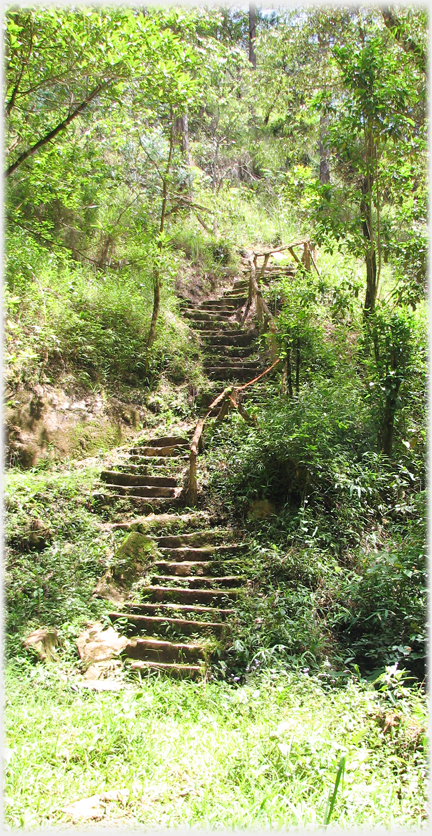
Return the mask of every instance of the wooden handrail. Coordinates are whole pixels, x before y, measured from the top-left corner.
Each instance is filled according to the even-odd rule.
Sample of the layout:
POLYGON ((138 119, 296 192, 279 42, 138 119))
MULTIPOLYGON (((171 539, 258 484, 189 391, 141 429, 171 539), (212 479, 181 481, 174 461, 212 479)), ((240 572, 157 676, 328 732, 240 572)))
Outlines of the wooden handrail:
POLYGON ((241 391, 255 383, 272 370, 277 364, 281 362, 282 358, 278 358, 274 363, 258 376, 239 387, 232 385, 224 389, 215 399, 211 404, 205 416, 199 419, 194 432, 190 447, 190 464, 188 485, 186 493, 189 504, 193 506, 196 505, 198 489, 197 486, 197 458, 201 443, 205 422, 216 407, 222 403, 222 407, 215 420, 223 420, 226 414, 223 410, 226 401, 236 408, 247 423, 256 424, 256 419, 247 412, 244 407, 240 404, 238 396, 241 391))
POLYGON ((279 246, 263 252, 253 252, 253 255, 257 257, 263 257, 272 255, 274 253, 281 252, 288 249, 288 250, 294 247, 303 245, 310 245, 310 238, 306 238, 293 242, 289 244, 279 246))

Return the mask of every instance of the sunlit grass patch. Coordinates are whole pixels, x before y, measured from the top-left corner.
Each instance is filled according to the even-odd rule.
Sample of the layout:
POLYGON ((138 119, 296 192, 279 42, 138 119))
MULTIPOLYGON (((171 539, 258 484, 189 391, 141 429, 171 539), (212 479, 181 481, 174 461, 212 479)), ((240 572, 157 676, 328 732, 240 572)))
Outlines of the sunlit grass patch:
POLYGON ((333 786, 341 754, 346 756, 346 769, 336 797, 332 821, 342 827, 422 826, 425 821, 426 778, 425 773, 424 731, 426 712, 424 699, 406 690, 396 695, 398 721, 386 729, 391 707, 386 695, 352 679, 344 688, 328 689, 320 678, 303 673, 271 673, 235 689, 223 683, 175 683, 165 678, 144 680, 141 686, 128 683, 122 693, 85 693, 57 671, 39 666, 30 669, 15 665, 9 669, 6 732, 10 759, 5 778, 7 823, 14 828, 52 827, 70 822, 62 808, 74 801, 111 790, 128 789, 127 804, 110 804, 99 826, 189 827, 265 828, 314 827, 323 823, 329 791, 333 786))

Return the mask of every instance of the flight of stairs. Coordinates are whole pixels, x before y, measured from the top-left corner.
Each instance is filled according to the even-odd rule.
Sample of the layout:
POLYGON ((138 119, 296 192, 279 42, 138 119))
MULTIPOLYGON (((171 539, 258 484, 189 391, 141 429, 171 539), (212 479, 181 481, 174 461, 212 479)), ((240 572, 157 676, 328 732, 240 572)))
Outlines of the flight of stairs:
POLYGON ((255 329, 240 324, 241 316, 247 302, 248 292, 248 280, 244 278, 235 279, 233 289, 225 291, 220 298, 199 303, 198 305, 184 304, 183 312, 190 322, 191 327, 199 333, 204 353, 204 364, 208 377, 212 380, 238 383, 254 379, 264 368, 256 346, 257 333, 255 329))
MULTIPOLYGON (((118 455, 115 464, 101 473, 101 479, 111 496, 121 498, 126 495, 138 509, 143 499, 152 504, 152 509, 158 512, 162 527, 169 522, 176 526, 169 534, 156 534, 154 538, 158 552, 157 558, 150 566, 147 584, 139 589, 140 602, 127 603, 109 613, 111 621, 118 624, 130 639, 124 653, 132 669, 142 671, 162 671, 176 677, 198 678, 205 674, 212 655, 226 639, 231 629, 227 621, 233 612, 232 606, 247 579, 242 574, 239 562, 248 545, 239 541, 238 533, 214 526, 199 513, 172 515, 172 501, 178 497, 181 490, 178 476, 153 475, 155 471, 170 467, 174 461, 182 462, 190 441, 186 438, 174 436, 145 440, 118 455)), ((137 529, 136 518, 112 524, 112 530, 132 531, 137 529)))
MULTIPOLYGON (((166 436, 157 438, 137 440, 130 449, 120 448, 112 452, 108 466, 101 474, 101 485, 94 495, 102 509, 116 507, 121 519, 112 525, 113 530, 141 530, 135 512, 156 515, 161 524, 154 537, 158 552, 139 589, 139 600, 118 606, 109 613, 110 620, 130 639, 124 653, 132 669, 142 672, 162 671, 176 677, 201 678, 230 636, 233 605, 247 585, 247 579, 242 573, 242 558, 248 550, 248 544, 239 532, 215 526, 210 518, 203 520, 202 513, 181 513, 184 502, 183 488, 188 469, 190 439, 183 436, 166 436), (173 524, 166 530, 167 521, 173 524)), ((239 383, 256 377, 264 367, 254 344, 257 334, 253 328, 241 326, 242 313, 247 302, 248 281, 241 278, 235 280, 233 289, 224 292, 222 297, 193 306, 185 304, 183 312, 202 340, 207 373, 217 391, 228 382, 239 383)))
POLYGON ((161 510, 174 510, 182 505, 181 495, 183 482, 189 459, 189 439, 179 436, 166 436, 137 442, 130 448, 116 448, 112 452, 106 469, 101 472, 100 478, 102 483, 93 494, 93 499, 99 510, 109 510, 112 517, 112 508, 115 504, 122 512, 131 511, 145 513, 152 513, 161 510))

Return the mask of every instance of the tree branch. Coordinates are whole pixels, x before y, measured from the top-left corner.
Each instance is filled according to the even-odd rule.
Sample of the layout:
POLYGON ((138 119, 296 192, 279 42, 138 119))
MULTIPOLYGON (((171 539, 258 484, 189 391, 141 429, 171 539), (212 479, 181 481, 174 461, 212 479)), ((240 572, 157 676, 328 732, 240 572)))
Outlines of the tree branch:
POLYGON ((53 139, 60 132, 65 129, 77 116, 81 114, 94 98, 106 87, 108 82, 103 82, 96 87, 78 106, 73 112, 69 114, 67 118, 61 122, 47 134, 32 146, 22 153, 12 165, 8 167, 5 173, 6 177, 10 176, 25 160, 32 156, 42 147, 53 139))
POLYGON ((385 25, 393 35, 398 43, 405 52, 412 55, 418 68, 425 74, 427 74, 427 59, 426 54, 422 46, 413 40, 407 33, 403 31, 403 24, 396 15, 393 10, 388 7, 381 8, 381 11, 385 25))

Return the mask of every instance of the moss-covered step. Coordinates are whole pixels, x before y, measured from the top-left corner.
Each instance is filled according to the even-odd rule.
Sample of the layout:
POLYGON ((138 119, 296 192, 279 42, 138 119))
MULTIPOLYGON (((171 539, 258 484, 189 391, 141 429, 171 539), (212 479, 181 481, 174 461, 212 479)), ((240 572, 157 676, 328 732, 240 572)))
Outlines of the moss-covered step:
POLYGON ((233 365, 231 366, 212 366, 207 368, 207 374, 212 379, 222 381, 232 381, 243 382, 248 381, 265 369, 260 367, 254 369, 246 368, 240 365, 233 365))
MULTIPOLYGON (((222 573, 225 569, 233 571, 233 566, 231 561, 212 560, 206 561, 196 561, 190 562, 186 561, 178 562, 156 560, 152 567, 156 571, 162 575, 166 575, 184 577, 192 576, 203 577, 208 575, 216 577, 222 573)), ((235 562, 234 566, 239 565, 235 562)))
POLYGON ((130 448, 130 453, 139 455, 143 457, 155 457, 159 458, 170 457, 175 457, 184 455, 184 448, 188 445, 168 445, 157 447, 154 445, 147 444, 146 446, 135 446, 130 448))
POLYGON ((204 662, 206 655, 205 646, 199 643, 171 642, 151 637, 142 637, 130 640, 124 650, 124 655, 129 658, 138 659, 145 661, 187 663, 192 663, 204 662))
POLYGON ((172 513, 156 514, 150 513, 149 515, 111 524, 112 530, 123 530, 138 531, 142 533, 159 535, 161 531, 164 531, 167 537, 172 531, 177 536, 182 536, 187 533, 198 533, 204 526, 208 526, 210 522, 210 518, 208 513, 204 511, 195 511, 187 513, 172 513))
POLYGON ((209 605, 214 604, 223 605, 228 604, 235 600, 244 591, 237 589, 224 590, 218 589, 201 589, 160 586, 151 586, 142 588, 140 591, 143 601, 170 603, 177 603, 192 604, 199 603, 209 605))
POLYGON ((145 438, 139 441, 138 445, 146 447, 159 447, 157 448, 168 446, 184 447, 189 445, 189 440, 183 436, 163 436, 152 439, 145 438))
POLYGON ((186 576, 168 575, 154 575, 151 579, 151 583, 158 587, 165 584, 170 585, 170 588, 179 586, 183 589, 212 589, 216 590, 221 589, 236 589, 240 584, 245 583, 247 579, 243 576, 239 575, 225 576, 200 576, 190 575, 186 576))
POLYGON ((232 532, 222 529, 210 529, 184 533, 180 533, 157 536, 156 540, 159 549, 164 549, 197 548, 214 545, 228 538, 233 536, 232 532))
POLYGON ((200 332, 200 336, 208 345, 229 346, 248 346, 257 338, 253 331, 240 331, 234 334, 227 334, 225 333, 220 335, 210 331, 200 332))
POLYGON ((248 544, 243 543, 225 544, 220 545, 208 543, 209 544, 196 547, 189 545, 180 545, 176 547, 165 546, 159 542, 161 538, 157 540, 159 550, 165 559, 168 557, 176 562, 208 559, 215 555, 226 555, 242 553, 248 550, 248 544))
POLYGON ((198 635, 206 637, 213 636, 220 638, 230 632, 230 627, 226 622, 204 621, 164 616, 146 615, 140 615, 122 612, 109 612, 109 619, 114 623, 120 619, 127 619, 129 631, 133 629, 140 632, 144 631, 152 635, 169 632, 179 635, 198 635))
POLYGON ((177 487, 179 481, 174 477, 170 476, 152 476, 144 474, 140 474, 124 472, 110 471, 102 471, 100 475, 100 479, 108 484, 128 486, 167 487, 177 487))
POLYGON ((124 496, 137 498, 144 497, 175 497, 176 487, 154 486, 121 485, 117 484, 107 483, 105 487, 109 490, 114 490, 118 496, 124 496))
MULTIPOLYGON (((127 609, 129 613, 167 617, 185 617, 192 616, 193 620, 200 619, 200 623, 205 619, 224 621, 234 614, 234 610, 226 607, 221 608, 196 604, 188 604, 176 602, 165 602, 161 601, 156 603, 148 602, 142 602, 138 604, 128 604, 127 609)), ((123 613, 122 618, 126 615, 123 613)))

